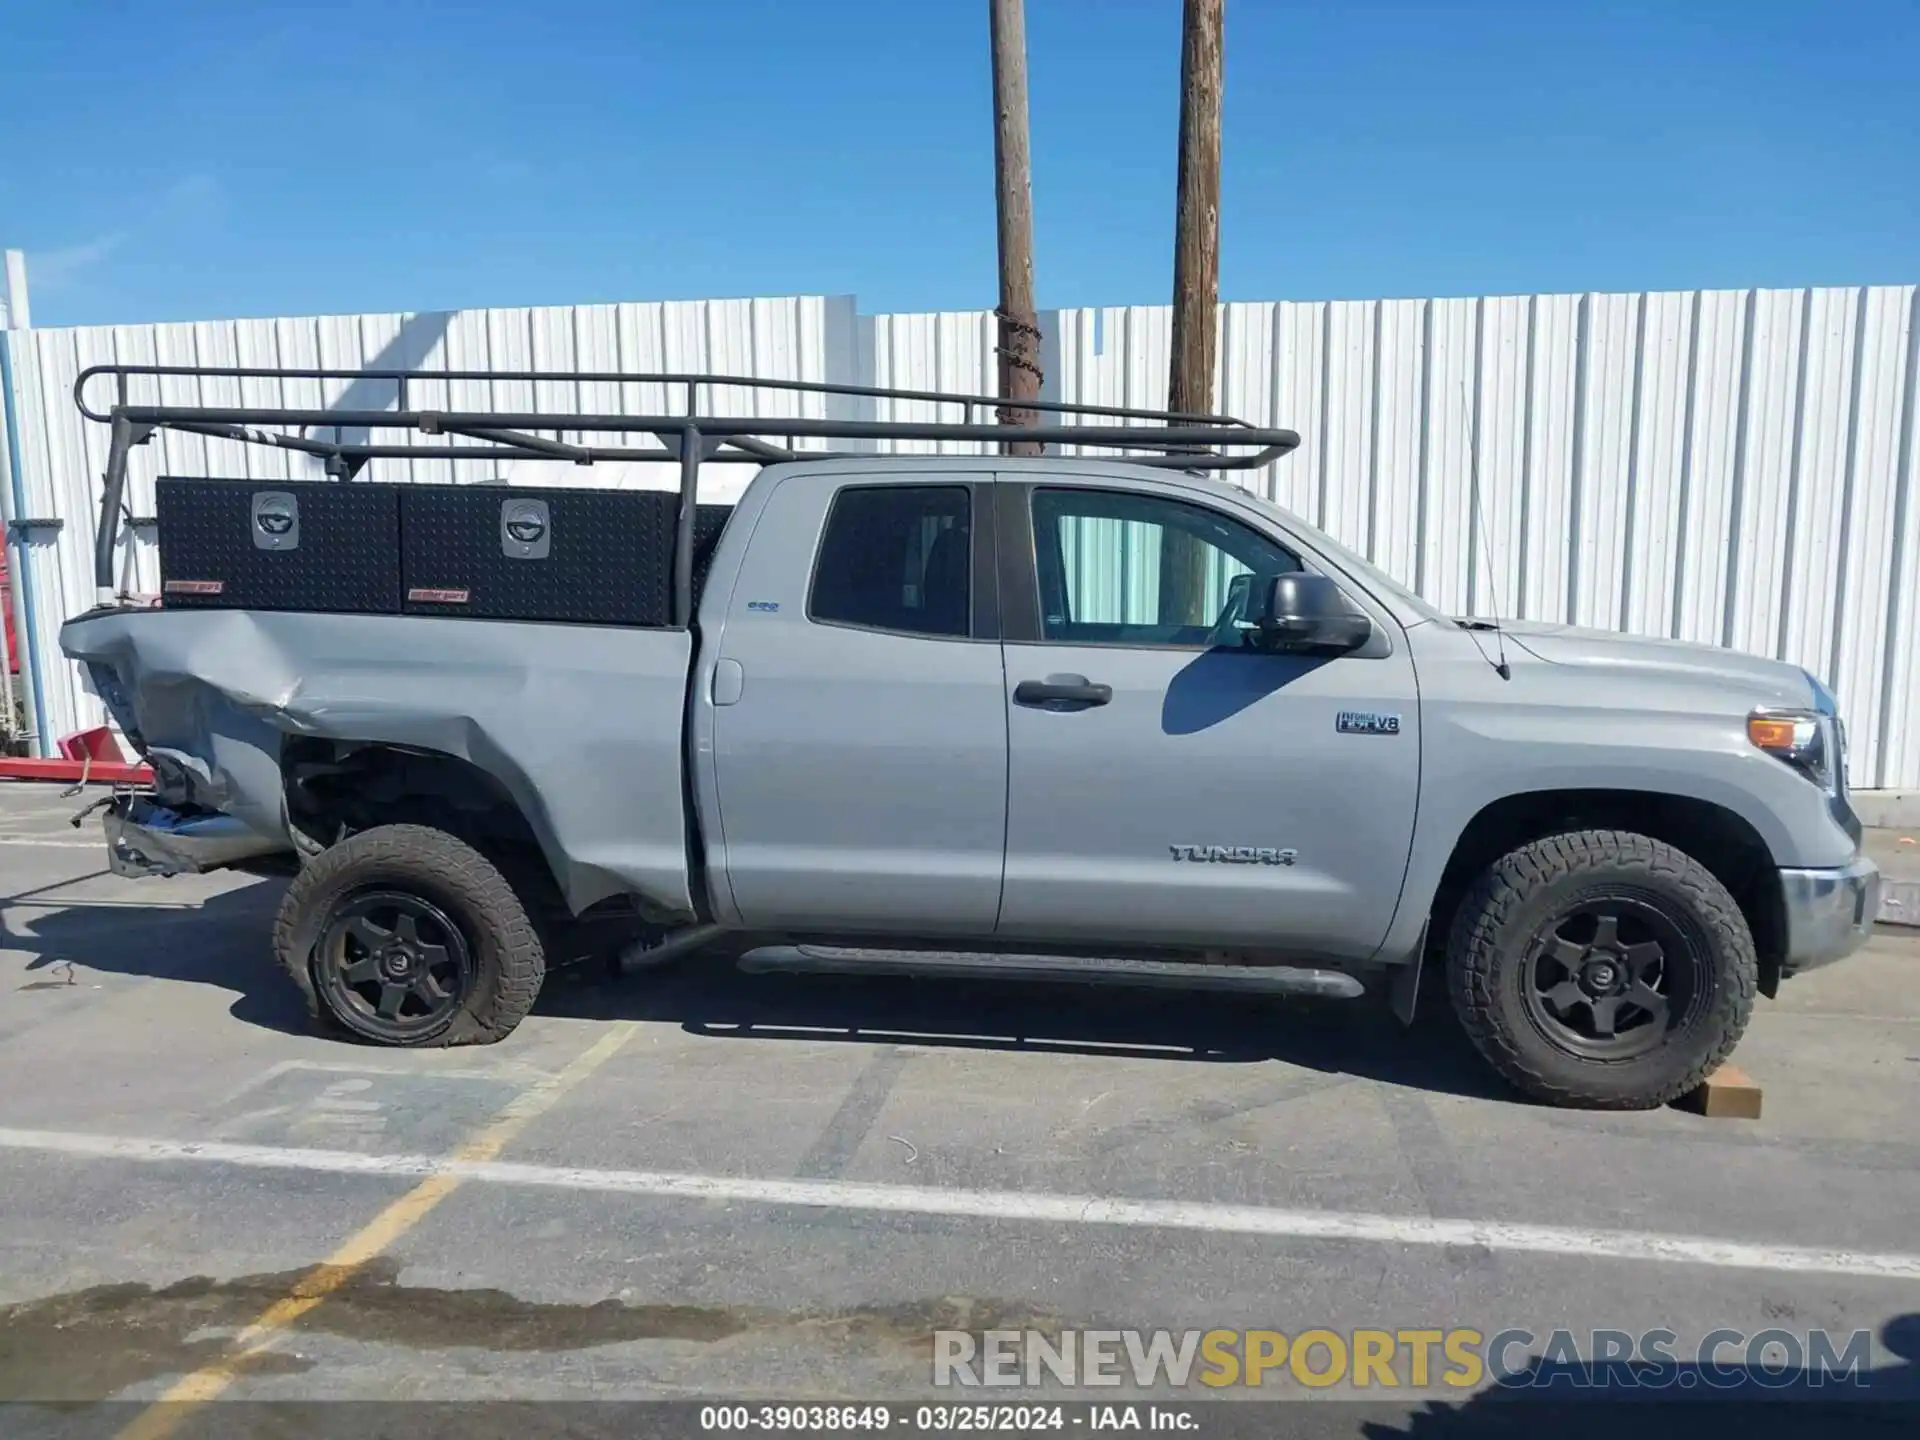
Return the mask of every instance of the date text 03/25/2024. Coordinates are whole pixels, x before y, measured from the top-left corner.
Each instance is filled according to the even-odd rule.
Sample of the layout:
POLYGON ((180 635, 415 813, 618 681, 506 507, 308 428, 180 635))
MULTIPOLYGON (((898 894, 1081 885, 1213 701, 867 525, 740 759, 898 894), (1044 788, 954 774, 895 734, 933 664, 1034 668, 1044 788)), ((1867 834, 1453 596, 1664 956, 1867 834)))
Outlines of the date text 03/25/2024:
POLYGON ((1198 1419, 1190 1410, 1176 1406, 1119 1404, 1043 1405, 976 1404, 870 1405, 714 1405, 701 1407, 698 1424, 703 1432, 778 1433, 889 1431, 933 1434, 1092 1431, 1152 1431, 1190 1433, 1198 1429, 1198 1419))

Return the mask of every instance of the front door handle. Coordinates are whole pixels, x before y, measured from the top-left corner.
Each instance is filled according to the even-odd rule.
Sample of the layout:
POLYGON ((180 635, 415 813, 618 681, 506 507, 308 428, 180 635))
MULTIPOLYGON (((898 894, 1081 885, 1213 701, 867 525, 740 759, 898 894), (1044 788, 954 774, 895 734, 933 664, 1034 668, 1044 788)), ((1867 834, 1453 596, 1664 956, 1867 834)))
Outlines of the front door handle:
POLYGON ((1053 675, 1044 680, 1026 680, 1018 683, 1013 694, 1014 703, 1031 706, 1043 706, 1053 703, 1064 703, 1080 707, 1104 706, 1111 701, 1113 693, 1111 685, 1090 682, 1082 675, 1053 675))

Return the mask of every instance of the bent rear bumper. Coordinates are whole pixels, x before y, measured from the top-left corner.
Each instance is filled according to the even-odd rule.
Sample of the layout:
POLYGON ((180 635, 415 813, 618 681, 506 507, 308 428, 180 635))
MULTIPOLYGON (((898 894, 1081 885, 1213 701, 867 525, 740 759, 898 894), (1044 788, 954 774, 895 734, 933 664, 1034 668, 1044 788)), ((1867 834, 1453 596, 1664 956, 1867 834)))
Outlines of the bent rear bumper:
POLYGON ((117 797, 103 817, 111 870, 116 874, 135 877, 203 872, 290 848, 286 841, 265 836, 225 814, 182 815, 157 803, 149 794, 117 797))
POLYGON ((1790 975, 1830 963, 1853 953, 1869 938, 1879 906, 1881 875, 1872 860, 1861 856, 1848 866, 1835 869, 1780 869, 1786 926, 1786 946, 1781 972, 1790 975))

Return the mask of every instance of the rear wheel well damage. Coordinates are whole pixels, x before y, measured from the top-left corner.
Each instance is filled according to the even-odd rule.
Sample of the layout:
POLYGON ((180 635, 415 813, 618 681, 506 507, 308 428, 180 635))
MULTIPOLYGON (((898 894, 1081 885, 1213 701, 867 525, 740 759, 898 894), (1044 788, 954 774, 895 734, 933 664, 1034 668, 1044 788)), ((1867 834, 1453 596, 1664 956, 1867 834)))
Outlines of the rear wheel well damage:
POLYGON ((1760 965, 1760 990, 1770 997, 1777 992, 1786 942, 1784 904, 1778 870, 1764 840, 1749 822, 1731 810, 1708 801, 1651 792, 1604 790, 1553 790, 1509 795, 1486 805, 1466 826, 1456 843, 1434 897, 1428 923, 1429 958, 1446 943, 1458 905, 1475 879, 1501 856, 1543 836, 1577 830, 1609 830, 1639 833, 1674 846, 1699 862, 1724 885, 1736 901, 1753 937, 1760 965))
POLYGON ((624 896, 601 902, 576 917, 568 904, 562 884, 524 811, 499 779, 471 761, 446 753, 383 743, 363 743, 302 737, 288 740, 281 753, 288 826, 296 847, 310 856, 368 830, 391 825, 423 825, 459 838, 494 864, 511 883, 546 936, 553 963, 564 963, 572 946, 586 944, 589 924, 598 935, 602 922, 613 923, 622 935, 640 921, 631 899, 624 896))

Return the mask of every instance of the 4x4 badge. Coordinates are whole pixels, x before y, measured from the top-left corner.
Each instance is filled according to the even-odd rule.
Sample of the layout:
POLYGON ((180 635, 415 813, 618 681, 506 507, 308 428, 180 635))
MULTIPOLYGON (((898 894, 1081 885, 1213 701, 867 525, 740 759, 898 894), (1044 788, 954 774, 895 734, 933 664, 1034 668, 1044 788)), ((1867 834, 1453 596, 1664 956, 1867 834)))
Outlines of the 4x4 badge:
POLYGON ((1336 729, 1340 733, 1380 735, 1398 735, 1401 731, 1402 717, 1396 713, 1341 711, 1336 715, 1336 729))

